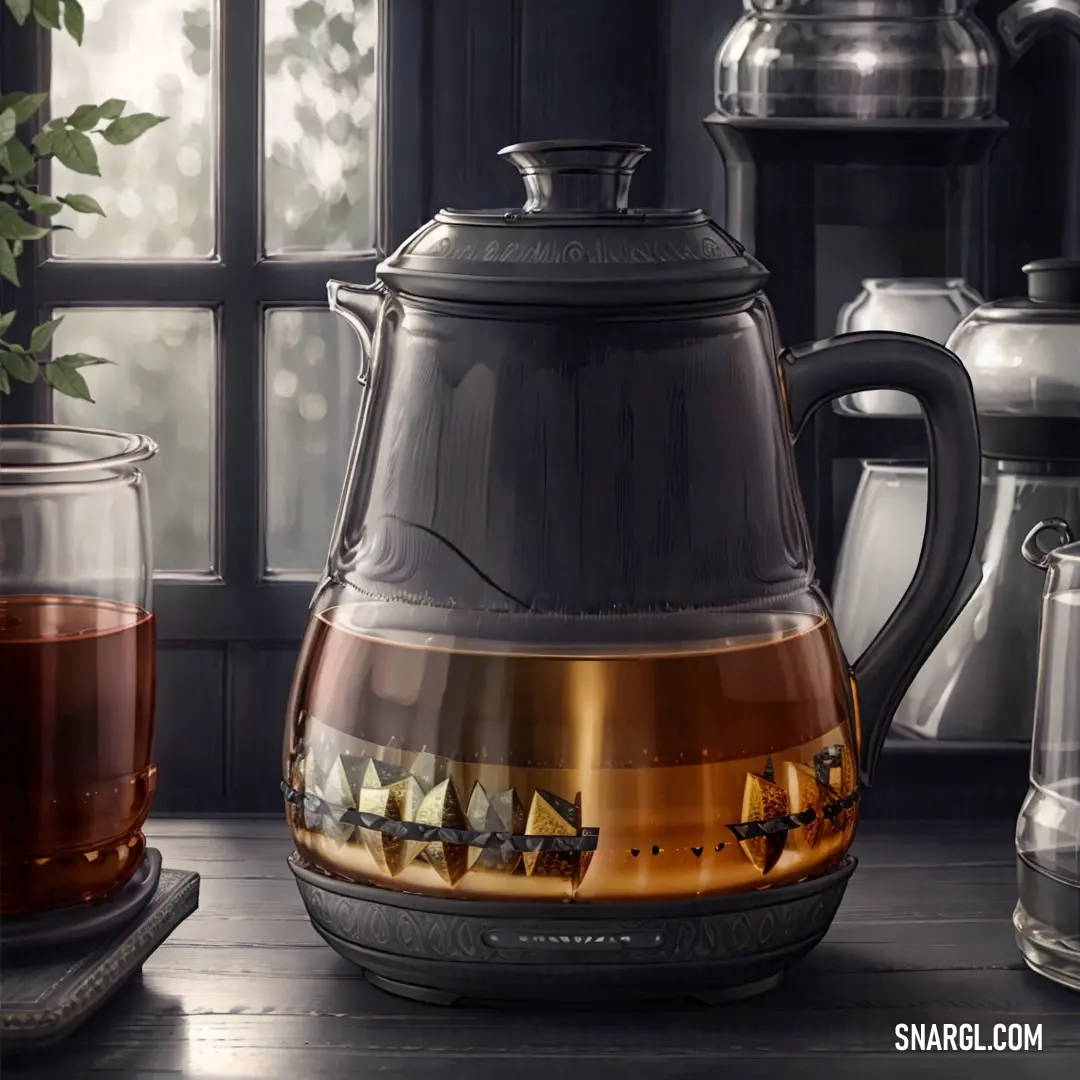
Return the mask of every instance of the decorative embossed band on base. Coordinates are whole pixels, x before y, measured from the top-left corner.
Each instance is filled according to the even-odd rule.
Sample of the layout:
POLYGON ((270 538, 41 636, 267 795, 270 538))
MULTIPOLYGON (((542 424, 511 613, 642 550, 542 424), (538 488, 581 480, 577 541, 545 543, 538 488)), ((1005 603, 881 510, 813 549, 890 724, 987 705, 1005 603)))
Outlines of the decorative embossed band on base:
POLYGON ((849 856, 835 869, 811 881, 753 892, 670 902, 569 904, 479 902, 412 895, 334 880, 307 865, 294 853, 289 862, 314 927, 337 952, 375 976, 421 992, 436 991, 431 1000, 600 1001, 682 997, 730 997, 733 988, 768 983, 821 940, 832 921, 857 860, 849 856))

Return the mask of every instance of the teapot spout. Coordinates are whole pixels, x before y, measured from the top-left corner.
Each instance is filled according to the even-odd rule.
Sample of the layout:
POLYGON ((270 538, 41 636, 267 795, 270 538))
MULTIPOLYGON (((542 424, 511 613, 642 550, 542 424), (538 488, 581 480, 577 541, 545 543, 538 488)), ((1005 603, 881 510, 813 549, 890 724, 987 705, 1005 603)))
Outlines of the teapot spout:
POLYGON ((1057 27, 1070 31, 1080 37, 1080 0, 1018 0, 999 15, 997 25, 1000 36, 1010 55, 1014 60, 1019 59, 1047 31, 1057 27))
POLYGON ((327 293, 330 310, 342 316, 359 336, 366 359, 371 360, 376 329, 387 291, 380 281, 368 286, 358 286, 331 279, 327 284, 327 293))

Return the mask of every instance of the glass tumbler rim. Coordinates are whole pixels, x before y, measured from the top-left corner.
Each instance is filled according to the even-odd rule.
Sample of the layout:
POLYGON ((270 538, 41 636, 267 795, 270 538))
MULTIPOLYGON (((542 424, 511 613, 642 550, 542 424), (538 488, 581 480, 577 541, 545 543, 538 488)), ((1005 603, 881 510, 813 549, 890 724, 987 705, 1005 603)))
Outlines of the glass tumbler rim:
POLYGON ((62 481, 74 479, 99 480, 103 471, 114 476, 117 472, 133 470, 133 466, 158 454, 158 446, 149 436, 95 428, 41 423, 17 424, 0 424, 0 485, 10 481, 62 481), (68 460, 5 460, 4 443, 23 436, 28 443, 69 448, 62 443, 63 437, 78 437, 87 452, 68 456, 68 460))

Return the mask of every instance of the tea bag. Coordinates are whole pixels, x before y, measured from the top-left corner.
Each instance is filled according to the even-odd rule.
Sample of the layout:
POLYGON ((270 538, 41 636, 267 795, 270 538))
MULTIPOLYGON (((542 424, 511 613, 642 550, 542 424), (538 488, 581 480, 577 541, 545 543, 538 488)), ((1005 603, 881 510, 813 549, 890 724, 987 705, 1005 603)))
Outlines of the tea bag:
POLYGON ((355 826, 341 822, 342 817, 346 811, 355 807, 355 800, 341 757, 337 757, 329 771, 319 793, 330 811, 322 816, 321 828, 324 835, 339 843, 345 843, 353 833, 355 826))
MULTIPOLYGON (((423 825, 445 828, 464 829, 466 821, 460 799, 452 779, 446 779, 435 786, 424 798, 417 812, 416 820, 423 825)), ((468 869, 468 845, 432 841, 424 848, 423 857, 449 886, 455 885, 468 869)))
MULTIPOLYGON (((317 798, 321 798, 320 794, 325 776, 317 761, 314 751, 310 747, 305 751, 300 767, 302 793, 317 798)), ((321 816, 318 812, 311 809, 305 799, 303 811, 305 828, 311 830, 319 830, 321 823, 321 816)))
MULTIPOLYGON (((788 800, 786 792, 772 778, 772 759, 770 758, 764 775, 746 774, 741 814, 743 823, 759 822, 786 815, 788 811, 788 800)), ((740 841, 740 848, 755 868, 763 875, 775 867, 784 851, 787 839, 787 832, 779 832, 740 841)))
MULTIPOLYGON (((358 796, 358 810, 395 821, 413 821, 424 796, 418 782, 401 767, 372 760, 368 762, 358 796)), ((424 843, 392 836, 375 829, 361 828, 361 835, 364 845, 382 871, 393 876, 400 874, 424 850, 424 843)))
MULTIPOLYGON (((538 789, 533 795, 526 823, 526 835, 548 835, 574 837, 580 835, 580 793, 573 803, 551 793, 538 789)), ((580 861, 576 852, 523 852, 523 861, 528 875, 574 879, 578 873, 580 861)))
MULTIPOLYGON (((854 794, 856 782, 853 756, 846 746, 841 743, 823 748, 814 755, 814 762, 817 778, 828 789, 829 797, 826 801, 826 806, 854 794)), ((825 818, 829 832, 843 831, 851 820, 852 810, 848 808, 825 818)))
MULTIPOLYGON (((481 783, 475 782, 470 796, 466 814, 470 829, 479 832, 500 832, 522 835, 526 828, 526 817, 524 809, 514 787, 490 796, 481 783)), ((473 846, 468 848, 468 868, 513 873, 521 863, 521 853, 513 850, 502 850, 496 847, 479 847, 473 846)))
POLYGON ((835 799, 835 793, 819 781, 813 767, 787 761, 784 765, 785 784, 791 813, 800 814, 810 810, 814 811, 813 820, 794 831, 796 843, 811 849, 816 848, 820 840, 825 823, 823 808, 835 799))
POLYGON ((412 756, 406 766, 409 772, 418 782, 425 793, 429 792, 438 784, 447 779, 448 775, 448 764, 444 758, 438 758, 428 751, 421 751, 412 756))

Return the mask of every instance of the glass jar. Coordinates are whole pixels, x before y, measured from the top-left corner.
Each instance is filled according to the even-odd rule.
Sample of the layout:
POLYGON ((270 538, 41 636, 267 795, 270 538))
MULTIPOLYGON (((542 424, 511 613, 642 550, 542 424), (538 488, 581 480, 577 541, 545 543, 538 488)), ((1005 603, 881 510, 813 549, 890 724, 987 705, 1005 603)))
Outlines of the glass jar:
MULTIPOLYGON (((984 303, 983 298, 962 279, 883 278, 863 280, 860 295, 840 308, 837 318, 836 334, 864 331, 889 331, 913 334, 944 345, 955 328, 967 315, 984 303)), ((877 389, 846 396, 836 401, 835 410, 844 414, 878 416, 921 416, 919 402, 912 396, 891 390, 877 389)))
POLYGON ((56 426, 0 425, 0 663, 7 770, 0 792, 0 911, 4 916, 32 914, 110 897, 132 877, 142 860, 146 846, 142 830, 157 781, 152 755, 155 696, 155 629, 151 606, 152 569, 146 480, 138 466, 158 451, 146 436, 56 426))
POLYGON ((1013 917, 1017 941, 1026 963, 1034 970, 1059 983, 1080 991, 1080 546, 1064 519, 1047 519, 1034 526, 1023 543, 1025 560, 1046 572, 1041 619, 1038 675, 1029 790, 1019 817, 1016 836, 1019 901, 1013 917), (1061 546, 1047 552, 1038 545, 1040 534, 1054 530, 1061 546))

